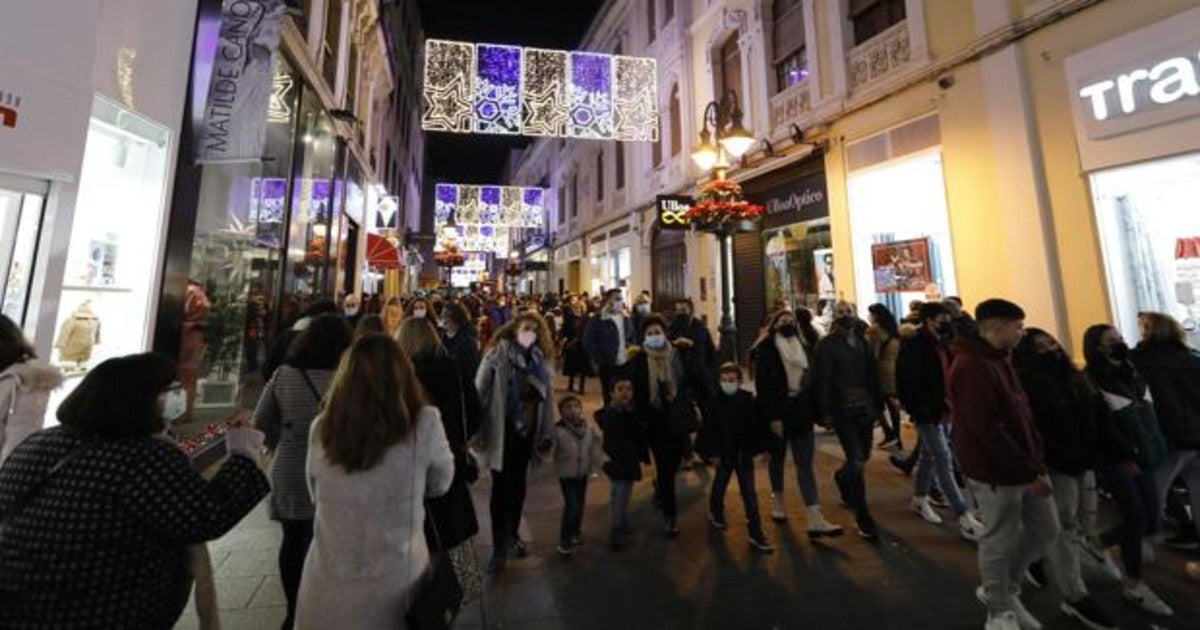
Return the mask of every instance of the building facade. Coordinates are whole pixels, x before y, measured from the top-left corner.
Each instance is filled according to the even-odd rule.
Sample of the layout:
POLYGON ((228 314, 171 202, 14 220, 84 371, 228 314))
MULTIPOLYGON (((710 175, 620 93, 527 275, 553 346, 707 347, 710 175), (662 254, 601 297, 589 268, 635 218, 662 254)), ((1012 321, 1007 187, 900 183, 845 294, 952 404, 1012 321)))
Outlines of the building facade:
POLYGON ((713 324, 720 307, 716 244, 708 234, 660 231, 652 205, 656 194, 693 194, 706 177, 690 161, 705 104, 733 90, 745 113, 744 124, 762 140, 729 171, 750 199, 768 208, 759 233, 737 235, 732 246, 733 303, 742 349, 750 345, 765 314, 780 306, 822 309, 833 299, 886 304, 902 314, 910 301, 957 294, 969 305, 997 295, 1025 305, 1031 323, 1051 330, 1076 349, 1090 323, 1113 322, 1135 339, 1137 311, 1169 311, 1193 330, 1198 237, 1184 200, 1195 197, 1197 78, 1196 42, 1186 27, 1195 18, 1194 1, 1165 0, 1137 3, 1097 0, 685 0, 613 1, 604 6, 581 48, 658 57, 662 131, 658 145, 629 143, 622 147, 582 141, 537 140, 510 169, 522 184, 547 176, 557 190, 550 288, 593 291, 614 286, 690 295, 713 324))

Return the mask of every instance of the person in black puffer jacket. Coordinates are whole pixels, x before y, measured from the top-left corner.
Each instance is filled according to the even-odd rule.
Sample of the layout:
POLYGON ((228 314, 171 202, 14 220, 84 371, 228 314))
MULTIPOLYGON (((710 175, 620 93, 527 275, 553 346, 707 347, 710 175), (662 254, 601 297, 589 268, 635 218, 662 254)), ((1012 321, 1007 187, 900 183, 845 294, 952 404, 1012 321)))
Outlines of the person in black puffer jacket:
MULTIPOLYGON (((1182 477, 1189 493, 1193 517, 1200 514, 1200 353, 1186 345, 1184 332, 1178 322, 1168 315, 1157 313, 1143 313, 1139 318, 1142 340, 1130 355, 1130 359, 1148 383, 1160 425, 1169 447, 1166 460, 1154 472, 1160 516, 1171 487, 1176 479, 1182 477)), ((1195 543, 1200 537, 1200 527, 1194 519, 1191 530, 1179 534, 1171 543, 1195 543)))

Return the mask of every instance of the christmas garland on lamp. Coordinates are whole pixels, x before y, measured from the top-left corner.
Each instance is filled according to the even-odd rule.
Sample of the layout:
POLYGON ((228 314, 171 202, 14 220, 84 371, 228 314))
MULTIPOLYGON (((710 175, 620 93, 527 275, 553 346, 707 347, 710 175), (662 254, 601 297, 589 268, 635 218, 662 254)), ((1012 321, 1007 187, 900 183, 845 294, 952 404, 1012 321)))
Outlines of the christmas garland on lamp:
POLYGON ((465 255, 457 250, 457 246, 447 246, 445 250, 434 254, 435 265, 446 268, 462 267, 465 263, 465 255))
POLYGON ((703 231, 716 232, 753 231, 765 212, 764 206, 743 200, 741 187, 735 180, 717 179, 705 183, 701 188, 696 201, 685 214, 694 226, 703 231))

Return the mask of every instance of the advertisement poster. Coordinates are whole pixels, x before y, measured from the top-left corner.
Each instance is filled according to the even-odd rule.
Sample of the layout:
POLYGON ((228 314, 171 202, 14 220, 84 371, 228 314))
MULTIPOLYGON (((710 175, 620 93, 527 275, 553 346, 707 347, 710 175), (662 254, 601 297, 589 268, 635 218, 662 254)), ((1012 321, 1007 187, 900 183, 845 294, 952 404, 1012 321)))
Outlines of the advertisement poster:
POLYGON ((875 292, 882 293, 924 292, 927 285, 933 282, 930 255, 929 237, 886 243, 879 243, 872 245, 872 263, 875 281, 875 292))
POLYGON ((819 299, 836 299, 836 288, 833 252, 833 248, 813 249, 814 266, 819 299))

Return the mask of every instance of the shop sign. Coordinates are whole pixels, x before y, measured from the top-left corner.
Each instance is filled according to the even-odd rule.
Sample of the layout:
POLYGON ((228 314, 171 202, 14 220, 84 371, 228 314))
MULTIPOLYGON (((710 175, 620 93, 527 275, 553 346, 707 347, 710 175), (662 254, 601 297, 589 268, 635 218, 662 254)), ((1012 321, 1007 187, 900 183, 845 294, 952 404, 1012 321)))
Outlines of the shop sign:
POLYGON ((283 0, 224 0, 222 7, 220 32, 216 42, 206 101, 196 149, 197 162, 260 159, 265 144, 268 104, 274 91, 273 57, 278 47, 285 4, 283 0))
POLYGON ((798 178, 753 194, 747 194, 747 198, 766 207, 766 216, 787 213, 795 216, 795 220, 805 220, 827 216, 829 212, 825 176, 823 171, 798 178))
POLYGON ((693 198, 686 196, 661 195, 656 197, 655 207, 659 226, 663 230, 688 230, 691 224, 690 218, 685 215, 694 202, 693 198))
POLYGON ((1200 9, 1194 9, 1071 56, 1065 62, 1073 97, 1075 115, 1088 139, 1101 139, 1194 116, 1200 115, 1200 9))

